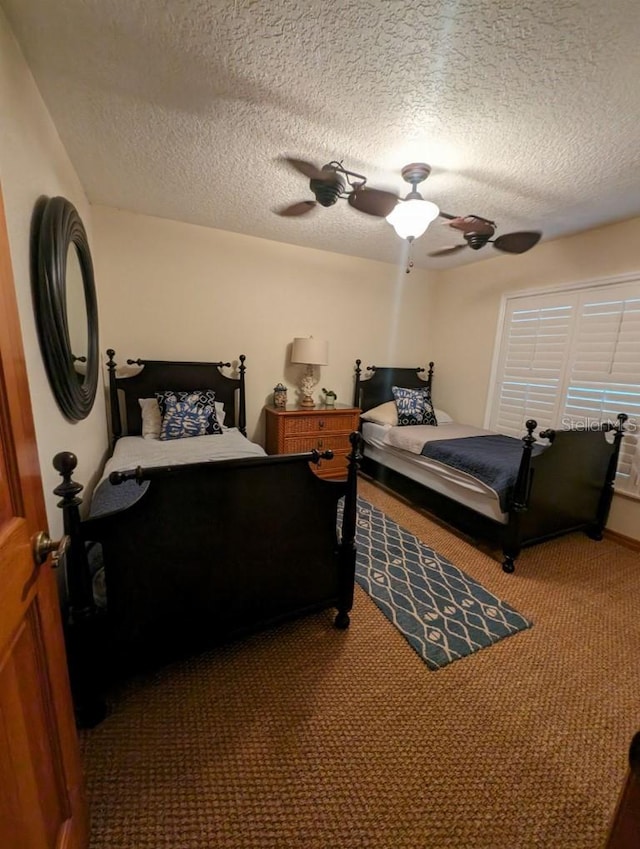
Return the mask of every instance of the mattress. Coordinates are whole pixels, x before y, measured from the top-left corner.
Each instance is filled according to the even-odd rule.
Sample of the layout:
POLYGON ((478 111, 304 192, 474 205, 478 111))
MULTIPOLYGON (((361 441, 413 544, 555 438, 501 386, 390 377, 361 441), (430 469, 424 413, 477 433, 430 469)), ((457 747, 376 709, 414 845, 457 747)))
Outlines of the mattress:
POLYGON ((261 446, 248 440, 237 428, 224 428, 221 434, 197 436, 189 438, 168 440, 146 439, 140 436, 130 436, 122 437, 116 442, 113 455, 107 462, 103 471, 102 479, 106 479, 111 472, 135 469, 139 466, 145 468, 172 465, 183 465, 193 463, 234 459, 256 456, 264 456, 266 452, 261 446))
POLYGON ((366 457, 411 479, 497 522, 506 523, 509 516, 501 510, 498 496, 494 490, 472 476, 432 459, 422 456, 419 452, 426 441, 434 439, 452 439, 483 435, 491 432, 453 422, 440 425, 436 428, 428 426, 396 427, 363 421, 362 432, 365 445, 364 453, 366 457))
POLYGON ((222 434, 208 435, 172 440, 146 439, 141 436, 125 436, 116 441, 113 455, 106 463, 102 475, 93 495, 90 514, 94 517, 130 506, 143 496, 150 482, 145 480, 140 486, 134 479, 118 485, 112 485, 107 478, 112 472, 134 470, 139 467, 148 468, 266 456, 265 450, 259 445, 250 441, 236 428, 224 428, 222 434))

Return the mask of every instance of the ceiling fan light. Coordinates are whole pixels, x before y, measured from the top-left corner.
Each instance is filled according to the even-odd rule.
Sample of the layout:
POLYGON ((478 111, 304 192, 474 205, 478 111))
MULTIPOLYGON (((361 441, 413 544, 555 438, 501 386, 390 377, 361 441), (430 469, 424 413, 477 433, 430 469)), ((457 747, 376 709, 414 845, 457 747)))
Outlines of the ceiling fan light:
POLYGON ((400 238, 412 240, 424 234, 430 223, 438 217, 440 211, 435 203, 422 199, 413 198, 404 201, 400 200, 386 219, 393 227, 400 238))

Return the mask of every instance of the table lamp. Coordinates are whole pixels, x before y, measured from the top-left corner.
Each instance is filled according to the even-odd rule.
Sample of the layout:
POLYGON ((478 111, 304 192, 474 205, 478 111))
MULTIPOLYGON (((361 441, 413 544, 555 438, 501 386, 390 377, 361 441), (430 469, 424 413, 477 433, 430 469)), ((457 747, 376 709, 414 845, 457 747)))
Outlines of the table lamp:
POLYGON ((291 355, 291 362, 306 364, 306 371, 301 380, 300 387, 302 398, 299 406, 306 408, 316 407, 313 398, 313 389, 316 383, 314 376, 314 365, 328 365, 328 342, 310 337, 298 337, 293 340, 291 355))

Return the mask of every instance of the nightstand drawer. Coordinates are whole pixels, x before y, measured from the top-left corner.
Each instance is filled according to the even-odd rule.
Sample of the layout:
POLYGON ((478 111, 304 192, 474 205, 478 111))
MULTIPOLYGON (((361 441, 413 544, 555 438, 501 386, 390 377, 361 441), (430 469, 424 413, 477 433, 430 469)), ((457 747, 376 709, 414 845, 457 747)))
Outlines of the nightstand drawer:
POLYGON ((283 432, 285 437, 302 434, 310 434, 334 432, 351 432, 354 428, 354 415, 346 413, 342 414, 331 413, 330 415, 316 414, 300 416, 293 416, 285 418, 283 422, 283 432))
POLYGON ((323 451, 329 450, 336 451, 342 450, 346 452, 350 446, 348 434, 336 435, 320 433, 312 436, 290 437, 285 437, 283 453, 302 453, 314 450, 323 451))

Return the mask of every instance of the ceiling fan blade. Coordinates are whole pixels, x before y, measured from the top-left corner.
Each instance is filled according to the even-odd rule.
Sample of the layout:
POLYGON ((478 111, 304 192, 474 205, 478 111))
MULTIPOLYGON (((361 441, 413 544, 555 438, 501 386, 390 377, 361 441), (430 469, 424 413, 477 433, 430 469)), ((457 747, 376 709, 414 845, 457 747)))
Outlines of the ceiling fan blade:
POLYGON ((543 234, 539 231, 522 231, 502 235, 493 241, 494 247, 504 252, 516 254, 524 253, 536 245, 543 234))
POLYGON ((288 217, 298 216, 306 214, 316 207, 316 201, 302 201, 284 208, 280 210, 276 210, 277 214, 281 216, 288 217))
POLYGON ((348 196, 348 202, 350 206, 364 213, 375 216, 382 217, 389 215, 396 205, 399 197, 390 192, 370 188, 366 187, 354 189, 348 196))
POLYGON ((439 256, 448 255, 459 252, 461 250, 465 249, 468 245, 458 245, 444 248, 435 251, 428 254, 429 257, 437 257, 439 256))
POLYGON ((474 215, 453 218, 448 225, 466 234, 473 233, 480 235, 490 237, 495 233, 495 223, 482 217, 474 215))
POLYGON ((320 169, 312 163, 304 160, 286 157, 282 157, 282 159, 300 173, 301 173, 310 179, 317 179, 322 180, 326 179, 328 172, 334 172, 334 168, 326 169, 320 169))

